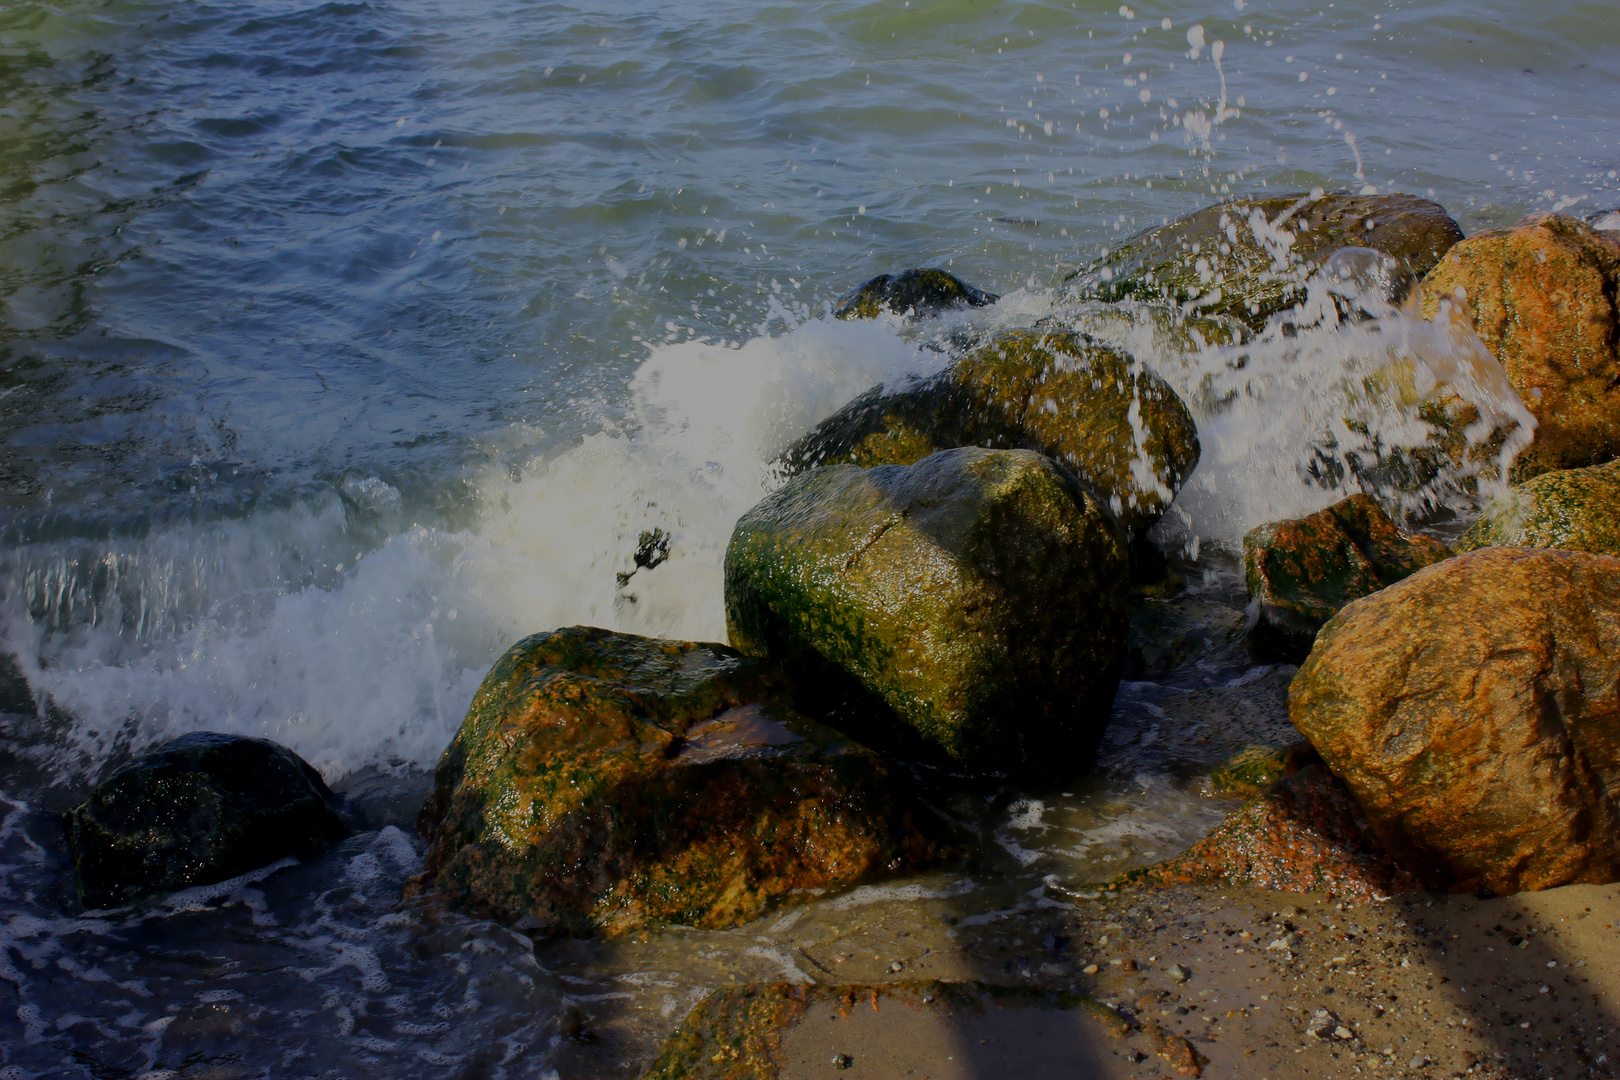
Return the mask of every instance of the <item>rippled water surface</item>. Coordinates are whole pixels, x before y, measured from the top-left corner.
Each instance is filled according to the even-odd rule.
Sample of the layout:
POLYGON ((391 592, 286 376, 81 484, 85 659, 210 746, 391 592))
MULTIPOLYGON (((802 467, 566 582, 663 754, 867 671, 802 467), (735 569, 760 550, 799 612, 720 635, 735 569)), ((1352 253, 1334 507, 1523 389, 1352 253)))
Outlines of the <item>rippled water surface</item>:
MULTIPOLYGON (((1061 791, 973 795, 998 864, 853 904, 812 904, 804 926, 873 931, 936 903, 961 913, 1061 900, 1064 887, 1175 852, 1221 816, 1199 780, 1221 752, 1273 730, 1288 670, 1255 665, 1242 642, 1242 594, 1229 555, 1244 528, 1334 499, 1307 471, 1359 374, 1394 360, 1437 372, 1474 362, 1452 338, 1397 312, 1370 329, 1322 328, 1255 348, 1239 383, 1228 360, 1065 302, 1063 276, 1125 235, 1233 192, 1376 189, 1435 197, 1471 232, 1548 209, 1584 215, 1620 206, 1620 24, 1610 2, 1012 3, 972 0, 767 4, 336 3, 72 1, 0 7, 0 633, 6 648, 0 885, 0 1075, 364 1075, 542 1075, 563 1067, 580 1010, 619 1009, 643 1044, 707 987, 731 977, 781 977, 771 932, 657 937, 621 967, 470 921, 394 905, 414 865, 410 806, 492 657, 521 634, 575 622, 693 638, 723 638, 718 561, 734 520, 772 484, 767 462, 808 426, 875 382, 939 367, 930 329, 828 320, 827 302, 869 275, 938 264, 1005 299, 973 317, 978 330, 1072 317, 1126 342, 1195 402, 1205 460, 1159 539, 1187 563, 1194 587, 1177 609, 1198 640, 1123 687, 1103 767, 1061 791), (320 862, 144 909, 79 918, 68 901, 54 813, 122 755, 198 727, 269 736, 295 748, 368 809, 375 827, 320 862), (629 577, 638 536, 653 527, 674 537, 668 562, 629 577)), ((1358 402, 1373 430, 1399 441, 1414 421, 1394 405, 1358 402)), ((1487 373, 1477 400, 1513 415, 1487 373)))

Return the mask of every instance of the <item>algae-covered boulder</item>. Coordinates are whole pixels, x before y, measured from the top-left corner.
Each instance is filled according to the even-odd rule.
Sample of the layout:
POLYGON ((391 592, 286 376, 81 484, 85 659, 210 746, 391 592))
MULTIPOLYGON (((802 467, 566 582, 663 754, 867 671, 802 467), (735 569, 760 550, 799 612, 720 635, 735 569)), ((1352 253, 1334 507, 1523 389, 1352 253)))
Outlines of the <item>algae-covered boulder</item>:
POLYGON ((721 928, 746 921, 774 901, 929 862, 947 851, 934 818, 900 792, 876 755, 792 710, 776 668, 721 645, 657 640, 582 626, 529 636, 512 647, 487 674, 453 743, 444 754, 418 826, 429 844, 424 869, 409 891, 437 894, 459 908, 554 934, 617 933, 657 922, 721 928))
POLYGON ((747 654, 777 658, 808 685, 823 683, 830 671, 854 680, 936 748, 962 765, 1022 772, 1072 772, 1083 768, 1096 749, 1118 680, 1128 626, 1128 557, 1123 532, 1104 506, 1062 467, 1035 452, 961 448, 935 453, 912 466, 833 466, 800 475, 740 519, 725 556, 725 599, 730 640, 747 654))
POLYGON ((1547 470, 1594 465, 1620 456, 1620 318, 1616 298, 1620 283, 1620 238, 1562 214, 1536 215, 1510 228, 1484 231, 1453 247, 1422 281, 1424 314, 1433 319, 1442 302, 1461 300, 1479 337, 1501 363, 1509 382, 1538 423, 1534 442, 1517 456, 1511 474, 1519 480, 1547 470))
POLYGON ((1323 510, 1300 519, 1268 524, 1250 531, 1244 538, 1245 575, 1250 595, 1258 603, 1260 620, 1271 643, 1291 656, 1302 657, 1310 648, 1318 630, 1346 604, 1404 578, 1423 567, 1449 557, 1450 552, 1441 542, 1401 531, 1371 496, 1359 493, 1323 510))
POLYGON ((1118 349, 1077 333, 1017 331, 998 336, 924 382, 892 391, 880 385, 849 404, 788 449, 781 460, 789 474, 826 464, 911 464, 939 450, 960 446, 1031 449, 1058 459, 1108 502, 1129 533, 1140 534, 1161 516, 1199 460, 1197 427, 1184 403, 1167 383, 1118 349))
POLYGON ((1454 548, 1459 552, 1492 546, 1556 548, 1620 556, 1620 461, 1603 465, 1542 473, 1512 488, 1489 504, 1479 520, 1460 538, 1454 548))
POLYGON ((65 830, 81 902, 89 909, 122 904, 148 894, 221 882, 291 856, 305 859, 326 849, 350 831, 334 808, 332 794, 314 769, 294 752, 267 740, 204 732, 178 737, 112 772, 87 799, 64 815, 65 830))
POLYGON ((1350 605, 1325 627, 1290 687, 1289 713, 1293 722, 1350 790, 1379 840, 1395 859, 1430 886, 1503 894, 1575 883, 1620 881, 1620 654, 1614 647, 1620 623, 1620 558, 1569 551, 1488 547, 1442 562, 1350 605))
POLYGON ((1320 764, 1309 764, 1277 780, 1231 814, 1207 836, 1179 856, 1127 877, 1164 885, 1197 884, 1303 892, 1325 892, 1350 901, 1370 902, 1419 887, 1420 882, 1385 851, 1368 829, 1368 822, 1344 785, 1320 764))
POLYGON ((1426 273, 1463 235, 1444 208, 1433 202, 1401 194, 1370 196, 1314 193, 1235 197, 1136 235, 1072 276, 1080 296, 1113 302, 1131 299, 1175 303, 1191 314, 1230 317, 1258 330, 1272 315, 1297 304, 1304 295, 1303 281, 1341 248, 1366 248, 1395 258, 1403 267, 1385 269, 1390 275, 1426 273))
POLYGON ((840 298, 832 313, 839 319, 861 319, 874 318, 885 310, 904 315, 925 317, 960 308, 985 306, 995 303, 1000 297, 964 283, 948 272, 937 268, 906 269, 895 275, 885 274, 872 278, 840 298))

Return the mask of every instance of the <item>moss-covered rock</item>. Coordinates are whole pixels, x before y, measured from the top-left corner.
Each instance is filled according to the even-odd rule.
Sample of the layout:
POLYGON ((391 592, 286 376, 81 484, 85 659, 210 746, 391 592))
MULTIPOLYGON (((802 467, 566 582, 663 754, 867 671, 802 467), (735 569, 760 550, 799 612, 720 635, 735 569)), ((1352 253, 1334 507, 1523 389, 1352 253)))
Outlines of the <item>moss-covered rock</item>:
POLYGON ((1299 519, 1268 524, 1250 531, 1244 538, 1245 574, 1250 595, 1258 604, 1261 623, 1271 644, 1293 658, 1304 658, 1319 629, 1346 604, 1404 578, 1423 567, 1450 557, 1450 551, 1439 541, 1402 532, 1371 496, 1358 493, 1324 510, 1299 519))
POLYGON ((1295 305, 1304 296, 1303 281, 1338 250, 1350 247, 1369 249, 1394 257, 1409 272, 1421 277, 1463 236, 1461 230, 1438 203, 1400 194, 1370 196, 1287 194, 1229 199, 1132 237, 1071 277, 1080 296, 1115 302, 1129 299, 1167 302, 1182 306, 1189 314, 1229 317, 1258 330, 1274 314, 1295 305))
POLYGON ((334 806, 332 793, 313 768, 292 751, 267 740, 203 732, 177 738, 117 769, 63 819, 81 902, 89 909, 122 904, 148 894, 220 882, 288 857, 307 858, 324 850, 349 832, 334 806))
POLYGON ((1243 748, 1219 765, 1210 775, 1210 786, 1217 794, 1240 797, 1250 797, 1256 795, 1276 782, 1299 771, 1307 765, 1319 762, 1320 758, 1307 741, 1299 740, 1283 746, 1255 743, 1243 748))
POLYGON ((725 592, 729 639, 747 654, 775 657, 807 683, 822 682, 831 670, 852 679, 947 757, 965 765, 1022 772, 1074 771, 1084 767, 1099 740, 1119 676, 1128 623, 1127 548, 1117 521, 1067 470, 1035 452, 962 448, 936 453, 911 466, 832 466, 798 476, 742 517, 726 554, 725 592))
POLYGON ((901 793, 878 756, 792 710, 780 672, 723 645, 657 640, 581 626, 532 636, 514 645, 489 671, 444 758, 418 824, 429 844, 423 874, 408 891, 435 893, 462 910, 493 916, 539 932, 614 934, 657 922, 721 928, 756 917, 770 902, 930 862, 949 850, 934 817, 901 793))
POLYGON ((1455 544, 1458 553, 1493 546, 1556 548, 1620 556, 1620 461, 1603 465, 1542 473, 1512 488, 1487 506, 1481 517, 1455 544))
POLYGON ((1016 330, 1002 335, 971 352, 931 379, 892 392, 881 385, 856 399, 785 451, 781 462, 789 474, 828 464, 911 464, 936 451, 959 446, 1031 449, 1059 460, 1105 499, 1131 534, 1141 534, 1160 517, 1198 461, 1200 450, 1195 423, 1185 405, 1169 385, 1122 351, 1080 334, 1016 330))
POLYGON ((1000 297, 966 284, 948 272, 937 268, 914 268, 893 275, 885 274, 872 278, 840 298, 835 305, 833 313, 839 319, 861 319, 874 318, 885 310, 903 315, 925 317, 960 308, 985 306, 995 303, 1000 297))
POLYGON ((1510 228, 1484 231, 1453 247, 1422 281, 1424 315, 1433 319, 1443 302, 1460 302, 1479 337, 1501 363, 1510 384, 1538 423, 1534 441, 1513 461, 1512 476, 1518 481, 1548 470, 1589 466, 1620 456, 1620 237, 1564 215, 1543 213, 1510 228))

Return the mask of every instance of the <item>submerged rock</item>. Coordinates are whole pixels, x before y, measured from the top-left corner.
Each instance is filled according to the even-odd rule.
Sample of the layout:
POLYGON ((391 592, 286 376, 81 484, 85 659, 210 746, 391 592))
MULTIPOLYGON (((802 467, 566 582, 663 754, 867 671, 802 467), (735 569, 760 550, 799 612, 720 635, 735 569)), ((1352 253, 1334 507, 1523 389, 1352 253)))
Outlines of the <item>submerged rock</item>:
POLYGON ((1391 264, 1375 258, 1336 263, 1331 272, 1335 280, 1371 273, 1386 278, 1392 299, 1398 299, 1403 274, 1424 275, 1464 235, 1442 207, 1434 202, 1400 194, 1370 196, 1287 194, 1230 199, 1134 236, 1073 276, 1081 295, 1109 302, 1133 300, 1170 302, 1181 306, 1189 315, 1229 317, 1258 330, 1274 314, 1297 304, 1304 296, 1304 280, 1341 249, 1360 248, 1392 257, 1391 264))
POLYGON ((1298 892, 1324 892, 1352 901, 1369 902, 1419 887, 1419 882, 1391 858, 1368 832, 1367 822, 1346 788, 1320 764, 1310 764, 1278 780, 1226 818, 1218 827, 1180 856, 1131 876, 1162 885, 1204 884, 1298 892))
POLYGON ((1307 517, 1260 526, 1244 536, 1245 578, 1267 636, 1285 653, 1297 659, 1309 651, 1319 629, 1346 604, 1399 581, 1423 567, 1450 557, 1449 549, 1438 541, 1402 532, 1371 496, 1359 493, 1307 517))
POLYGON ((1378 838, 1399 862, 1431 886, 1500 893, 1620 880, 1620 812, 1612 793, 1620 789, 1620 659, 1613 629, 1620 624, 1620 559, 1571 551, 1487 548, 1440 563, 1345 608, 1323 631, 1290 688, 1289 717, 1352 792, 1378 838))
POLYGON ((616 933, 659 922, 723 928, 753 918, 772 902, 931 862, 949 851, 935 817, 903 795, 879 757, 792 710, 776 668, 718 644, 666 641, 576 626, 523 639, 498 660, 476 693, 466 719, 438 766, 435 788, 420 814, 420 830, 429 843, 423 873, 407 891, 437 894, 463 910, 512 921, 526 929, 565 934, 616 933))
POLYGON ((1135 1036, 1183 1075, 1198 1076, 1204 1060, 1186 1041, 1157 1027, 1137 1032, 1114 1010, 1076 995, 971 982, 919 982, 829 986, 779 982, 728 987, 709 993, 669 1037, 642 1080, 757 1080, 795 1074, 808 1059, 817 1071, 856 1070, 858 1075, 924 1075, 941 1064, 941 1023, 948 1025, 945 1046, 996 1043, 1004 1075, 1036 1080, 1093 1074, 1093 1064, 1108 1045, 1135 1036))
POLYGON ((995 303, 1000 297, 964 283, 948 272, 937 268, 906 269, 895 275, 884 274, 870 279, 838 300, 832 313, 839 319, 873 319, 885 310, 903 315, 925 317, 960 308, 985 306, 995 303))
POLYGON ((777 658, 806 685, 826 684, 830 672, 853 680, 935 748, 962 765, 1022 772, 1072 772, 1083 768, 1096 749, 1117 684, 1128 626, 1127 548, 1114 517, 1062 467, 1038 453, 966 447, 934 454, 911 466, 833 466, 796 477, 741 518, 725 555, 725 597, 730 641, 747 654, 777 658))
POLYGON ((1544 472, 1516 486, 1490 504, 1478 521, 1454 545, 1459 552, 1492 546, 1555 548, 1620 556, 1620 461, 1581 469, 1544 472))
POLYGON ((289 857, 308 858, 346 836, 349 830, 333 806, 333 795, 315 770, 293 752, 269 740, 203 732, 175 739, 117 769, 63 819, 81 902, 91 909, 123 904, 148 894, 221 882, 289 857))
POLYGON ((1107 501, 1130 533, 1141 534, 1161 516, 1198 462, 1200 450, 1195 423, 1185 405, 1168 384, 1123 352, 1081 334, 1016 331, 999 336, 922 383, 892 392, 880 385, 852 402, 785 451, 781 463, 790 474, 826 464, 911 464, 939 450, 960 446, 1031 449, 1059 460, 1107 501))
POLYGON ((1477 334, 1501 363, 1510 383, 1539 424, 1533 443, 1519 454, 1512 467, 1513 478, 1523 479, 1548 470, 1587 466, 1620 456, 1620 318, 1615 301, 1620 284, 1620 238, 1567 216, 1544 213, 1510 227, 1480 233, 1453 247, 1422 281, 1424 314, 1433 319, 1443 301, 1461 299, 1477 334))

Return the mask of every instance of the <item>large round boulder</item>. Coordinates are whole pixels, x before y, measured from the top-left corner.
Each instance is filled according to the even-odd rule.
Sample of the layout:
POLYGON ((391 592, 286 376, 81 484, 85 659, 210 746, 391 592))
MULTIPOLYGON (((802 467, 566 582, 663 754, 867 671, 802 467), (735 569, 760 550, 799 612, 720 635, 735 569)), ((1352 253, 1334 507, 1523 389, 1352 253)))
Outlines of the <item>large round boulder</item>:
POLYGON ((1196 426, 1186 406, 1165 381, 1126 353, 1082 334, 1028 330, 1006 333, 970 352, 938 375, 913 386, 894 389, 879 386, 849 404, 788 449, 781 459, 788 474, 838 462, 860 465, 911 464, 939 450, 962 446, 1031 449, 1058 459, 1105 500, 1131 534, 1140 535, 1161 516, 1197 464, 1200 451, 1196 426))
POLYGON ((1542 473, 1510 489, 1488 505, 1479 520, 1457 541, 1457 552, 1493 546, 1556 548, 1620 556, 1620 461, 1603 465, 1542 473))
POLYGON ((1031 450, 1000 451, 969 447, 937 452, 910 466, 832 466, 798 476, 743 516, 731 538, 724 569, 729 639, 746 654, 777 658, 808 685, 823 684, 830 673, 852 680, 936 748, 961 765, 1025 772, 1074 772, 1084 767, 1099 741, 1120 672, 1128 629, 1128 554, 1123 532, 1109 511, 1063 467, 1031 450))
POLYGON ((88 908, 115 906, 148 894, 217 883, 289 857, 306 858, 323 851, 350 831, 334 807, 332 794, 317 772, 295 753, 269 740, 203 732, 177 738, 113 771, 86 800, 66 813, 63 821, 81 902, 88 908))
POLYGON ((1406 195, 1293 194, 1235 197, 1135 235, 1072 277, 1078 296, 1112 302, 1134 300, 1174 303, 1190 314, 1232 318, 1255 329, 1304 298, 1306 278, 1326 268, 1333 279, 1355 274, 1353 265, 1324 266, 1336 252, 1353 247, 1374 253, 1368 264, 1393 282, 1408 273, 1422 276, 1463 234, 1440 204, 1406 195), (1375 257, 1380 253, 1393 259, 1387 263, 1375 257))
POLYGON ((777 668, 718 644, 659 640, 582 626, 526 637, 496 662, 479 687, 460 730, 438 765, 434 790, 421 811, 419 829, 428 842, 423 873, 406 892, 439 896, 459 909, 508 921, 533 932, 612 935, 661 922, 715 928, 743 923, 773 903, 932 862, 951 850, 936 817, 906 796, 877 755, 796 712, 777 668))
POLYGON ((1512 471, 1517 480, 1550 470, 1591 465, 1620 456, 1620 319, 1615 298, 1620 286, 1620 238, 1563 215, 1543 213, 1509 228, 1481 232, 1454 246, 1422 281, 1424 314, 1433 319, 1442 302, 1462 302, 1479 337, 1501 363, 1511 385, 1538 423, 1534 442, 1517 456, 1512 471))
POLYGON ((1423 567, 1450 557, 1450 551, 1439 541, 1402 531, 1375 500, 1361 492, 1304 518, 1262 525, 1246 534, 1243 541, 1245 576, 1250 596, 1257 605, 1262 639, 1294 660, 1305 657, 1319 629, 1346 604, 1404 578, 1423 567))
POLYGON ((1323 631, 1290 687, 1289 716, 1358 801, 1375 835, 1398 861, 1432 886, 1499 893, 1620 880, 1620 812, 1613 794, 1620 785, 1620 558, 1566 551, 1490 547, 1442 562, 1346 607, 1323 631))

